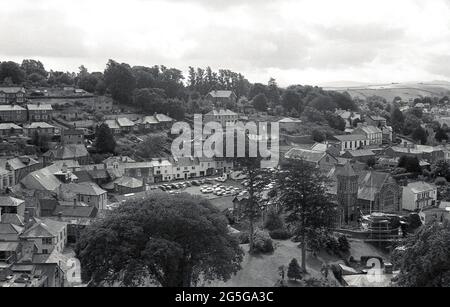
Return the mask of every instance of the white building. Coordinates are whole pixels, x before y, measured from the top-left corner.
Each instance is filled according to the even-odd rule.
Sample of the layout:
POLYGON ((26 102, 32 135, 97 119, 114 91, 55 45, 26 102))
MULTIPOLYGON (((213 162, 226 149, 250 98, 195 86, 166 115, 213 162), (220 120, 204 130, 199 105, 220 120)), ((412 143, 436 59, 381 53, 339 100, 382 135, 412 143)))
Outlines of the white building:
POLYGON ((340 144, 340 150, 341 152, 361 149, 370 144, 368 139, 367 138, 364 134, 352 134, 350 135, 344 135, 334 136, 334 138, 338 140, 340 144))
POLYGON ((403 186, 402 199, 402 209, 410 211, 421 210, 428 207, 432 206, 436 203, 437 197, 437 188, 435 185, 424 182, 413 182, 404 187, 403 186))

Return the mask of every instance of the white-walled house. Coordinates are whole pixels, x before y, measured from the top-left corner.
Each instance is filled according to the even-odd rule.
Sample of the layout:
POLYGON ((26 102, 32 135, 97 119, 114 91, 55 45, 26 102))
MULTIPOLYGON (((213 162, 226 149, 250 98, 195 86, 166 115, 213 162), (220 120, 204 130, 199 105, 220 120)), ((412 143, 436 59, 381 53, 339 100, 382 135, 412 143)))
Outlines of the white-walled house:
POLYGON ((437 199, 437 188, 435 185, 424 182, 414 182, 409 184, 403 188, 402 197, 402 206, 403 210, 413 211, 417 210, 421 210, 428 207, 432 206, 436 203, 437 199))
POLYGON ((356 150, 363 148, 369 145, 369 141, 365 135, 363 134, 352 134, 350 135, 342 135, 334 136, 334 137, 340 144, 340 151, 342 152, 356 150))

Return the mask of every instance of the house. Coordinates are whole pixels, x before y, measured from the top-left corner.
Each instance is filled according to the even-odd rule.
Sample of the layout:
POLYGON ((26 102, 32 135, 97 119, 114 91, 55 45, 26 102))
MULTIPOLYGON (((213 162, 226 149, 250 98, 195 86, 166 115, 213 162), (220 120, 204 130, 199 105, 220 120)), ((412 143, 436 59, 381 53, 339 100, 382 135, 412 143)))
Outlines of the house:
POLYGON ((107 191, 100 188, 97 184, 90 182, 86 182, 82 183, 74 183, 62 184, 59 189, 59 196, 62 200, 69 201, 74 201, 83 202, 90 206, 94 206, 99 210, 105 210, 107 203, 107 191))
POLYGON ((111 119, 113 120, 105 120, 104 123, 110 128, 112 133, 115 134, 119 134, 121 133, 121 129, 118 123, 115 119, 111 119))
POLYGON ((35 263, 28 261, 29 262, 15 263, 4 271, 0 271, 0 287, 14 287, 41 288, 46 287, 50 288, 59 287, 64 287, 65 281, 65 275, 58 263, 35 263))
POLYGON ((27 105, 28 115, 28 121, 35 122, 52 120, 53 116, 53 109, 51 105, 49 104, 43 104, 37 103, 39 104, 29 104, 27 105))
POLYGON ((163 114, 159 114, 155 113, 154 115, 150 116, 146 116, 142 119, 138 121, 141 130, 152 131, 158 130, 169 129, 171 126, 174 120, 168 116, 163 114))
POLYGON ((254 114, 256 113, 256 109, 254 108, 253 103, 248 101, 245 97, 242 97, 237 103, 237 108, 239 113, 249 115, 254 114))
POLYGON ((31 241, 35 243, 39 254, 51 254, 55 250, 61 254, 66 246, 67 242, 67 223, 61 222, 46 218, 42 219, 32 218, 30 222, 32 226, 29 226, 20 236, 20 240, 31 241))
POLYGON ((11 187, 15 185, 14 178, 14 173, 8 170, 1 166, 0 167, 0 192, 3 193, 7 190, 6 189, 11 187))
POLYGON ((7 223, 0 222, 0 241, 19 241, 19 237, 21 233, 22 233, 24 228, 16 225, 15 224, 7 223))
POLYGON ((0 123, 0 137, 6 136, 5 137, 15 136, 19 135, 23 133, 23 128, 13 123, 0 123))
POLYGON ((89 153, 86 148, 84 144, 67 144, 65 145, 61 145, 57 146, 53 149, 50 150, 43 155, 44 165, 48 165, 55 161, 60 160, 74 160, 78 161, 80 165, 90 164, 90 157, 89 153))
POLYGON ((353 134, 356 135, 363 135, 365 136, 369 143, 368 145, 378 146, 383 144, 383 133, 381 129, 377 127, 362 124, 358 124, 357 128, 353 130, 353 134))
POLYGON ((20 106, 16 105, 0 105, 0 123, 6 123, 10 122, 19 123, 26 122, 27 120, 27 110, 20 106))
POLYGON ((117 122, 120 128, 121 132, 128 133, 134 130, 135 126, 135 123, 129 119, 125 117, 120 117, 122 118, 117 118, 117 122))
POLYGON ((392 146, 387 148, 384 152, 385 155, 391 158, 399 158, 403 156, 412 157, 416 157, 420 160, 425 160, 432 163, 445 159, 445 155, 443 147, 438 146, 435 147, 431 146, 411 144, 408 144, 404 144, 399 146, 392 146))
POLYGON ((365 122, 366 122, 368 126, 372 126, 380 128, 387 126, 387 121, 384 117, 371 115, 369 115, 365 118, 365 122))
POLYGON ((24 130, 26 134, 28 137, 32 137, 37 134, 40 136, 47 136, 51 137, 52 136, 59 135, 60 133, 60 129, 56 127, 45 122, 34 122, 24 126, 24 130))
POLYGON ((301 127, 302 120, 289 117, 287 117, 278 121, 280 131, 294 132, 298 131, 301 127))
POLYGON ((328 141, 324 143, 316 143, 313 145, 312 145, 310 149, 314 151, 318 151, 327 152, 334 157, 339 157, 340 153, 340 146, 339 142, 336 142, 328 141))
POLYGON ((204 115, 204 124, 206 124, 210 122, 215 122, 220 123, 222 127, 226 127, 227 123, 229 125, 235 125, 239 119, 239 115, 236 113, 227 109, 221 109, 217 110, 215 109, 210 112, 204 115))
POLYGON ((375 154, 372 150, 367 150, 361 149, 363 150, 356 150, 346 151, 342 156, 342 157, 356 161, 362 162, 363 163, 367 163, 370 159, 374 159, 376 155, 375 154))
POLYGON ((410 211, 421 210, 430 207, 435 206, 437 199, 437 188, 435 185, 424 182, 413 182, 404 187, 402 193, 402 209, 410 211))
POLYGON ((146 187, 141 180, 135 178, 129 177, 121 177, 112 182, 105 185, 103 185, 103 188, 112 192, 113 192, 124 195, 124 194, 137 193, 145 191, 146 187))
POLYGON ((106 113, 111 112, 113 108, 113 100, 110 98, 103 96, 98 96, 96 99, 95 103, 93 104, 93 108, 95 112, 106 113))
POLYGON ((366 135, 362 134, 352 134, 348 135, 337 135, 332 137, 337 140, 339 143, 339 150, 342 152, 356 150, 363 148, 369 145, 370 144, 368 139, 366 135))
POLYGON ((18 104, 27 102, 26 101, 26 92, 24 88, 22 87, 0 87, 0 104, 13 104, 18 103, 18 104))
POLYGON ((215 90, 207 94, 205 98, 217 106, 225 106, 228 104, 236 104, 237 100, 237 96, 236 95, 233 91, 225 90, 215 90))
POLYGON ((354 127, 356 122, 359 121, 361 121, 361 115, 358 113, 351 111, 345 110, 341 110, 339 109, 338 111, 337 109, 335 114, 342 118, 345 122, 346 124, 346 128, 350 129, 354 127))
POLYGON ((434 206, 423 208, 419 214, 419 216, 423 224, 429 224, 436 221, 442 223, 446 221, 450 221, 450 203, 448 202, 441 201, 441 202, 438 201, 439 206, 434 206))
POLYGON ((84 131, 81 129, 63 129, 61 135, 61 141, 62 145, 75 144, 80 145, 84 144, 84 131))
POLYGON ((152 159, 153 172, 154 181, 155 183, 162 182, 171 181, 173 178, 173 169, 172 171, 173 166, 171 162, 167 159, 152 159))
POLYGON ((23 200, 8 196, 0 196, 0 215, 7 214, 16 214, 22 217, 25 216, 25 201, 23 200))
POLYGON ((38 170, 42 167, 42 163, 29 156, 21 156, 11 159, 0 159, 0 168, 6 169, 7 171, 11 173, 9 181, 15 185, 19 183, 24 177, 33 172, 38 170))
POLYGON ((338 160, 327 152, 310 150, 306 149, 297 148, 293 148, 284 155, 287 160, 302 160, 314 166, 318 167, 322 169, 331 169, 334 165, 338 163, 338 160))

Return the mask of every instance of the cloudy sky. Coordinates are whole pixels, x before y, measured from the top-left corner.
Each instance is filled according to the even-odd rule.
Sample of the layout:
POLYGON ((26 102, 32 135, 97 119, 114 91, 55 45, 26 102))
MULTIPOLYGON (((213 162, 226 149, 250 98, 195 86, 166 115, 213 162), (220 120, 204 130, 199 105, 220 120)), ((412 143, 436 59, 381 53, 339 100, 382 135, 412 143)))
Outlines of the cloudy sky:
POLYGON ((91 71, 102 70, 109 58, 135 65, 150 65, 160 64, 185 70, 190 66, 210 66, 214 69, 227 68, 244 73, 251 82, 266 82, 271 77, 275 77, 281 85, 296 84, 324 84, 335 81, 388 82, 450 80, 450 0, 203 0, 14 0, 0 9, 0 60, 20 61, 24 58, 35 58, 43 61, 47 69, 76 71, 82 63, 91 71))

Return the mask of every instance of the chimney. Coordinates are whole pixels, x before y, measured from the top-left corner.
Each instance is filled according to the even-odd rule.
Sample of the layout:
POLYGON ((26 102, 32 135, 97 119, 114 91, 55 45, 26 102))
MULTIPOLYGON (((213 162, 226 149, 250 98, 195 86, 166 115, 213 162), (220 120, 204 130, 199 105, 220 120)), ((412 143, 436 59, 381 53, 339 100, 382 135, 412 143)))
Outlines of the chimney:
POLYGON ((58 220, 61 221, 62 221, 62 212, 58 212, 58 220))
POLYGON ((77 207, 77 200, 78 199, 74 198, 73 203, 73 207, 77 207))

